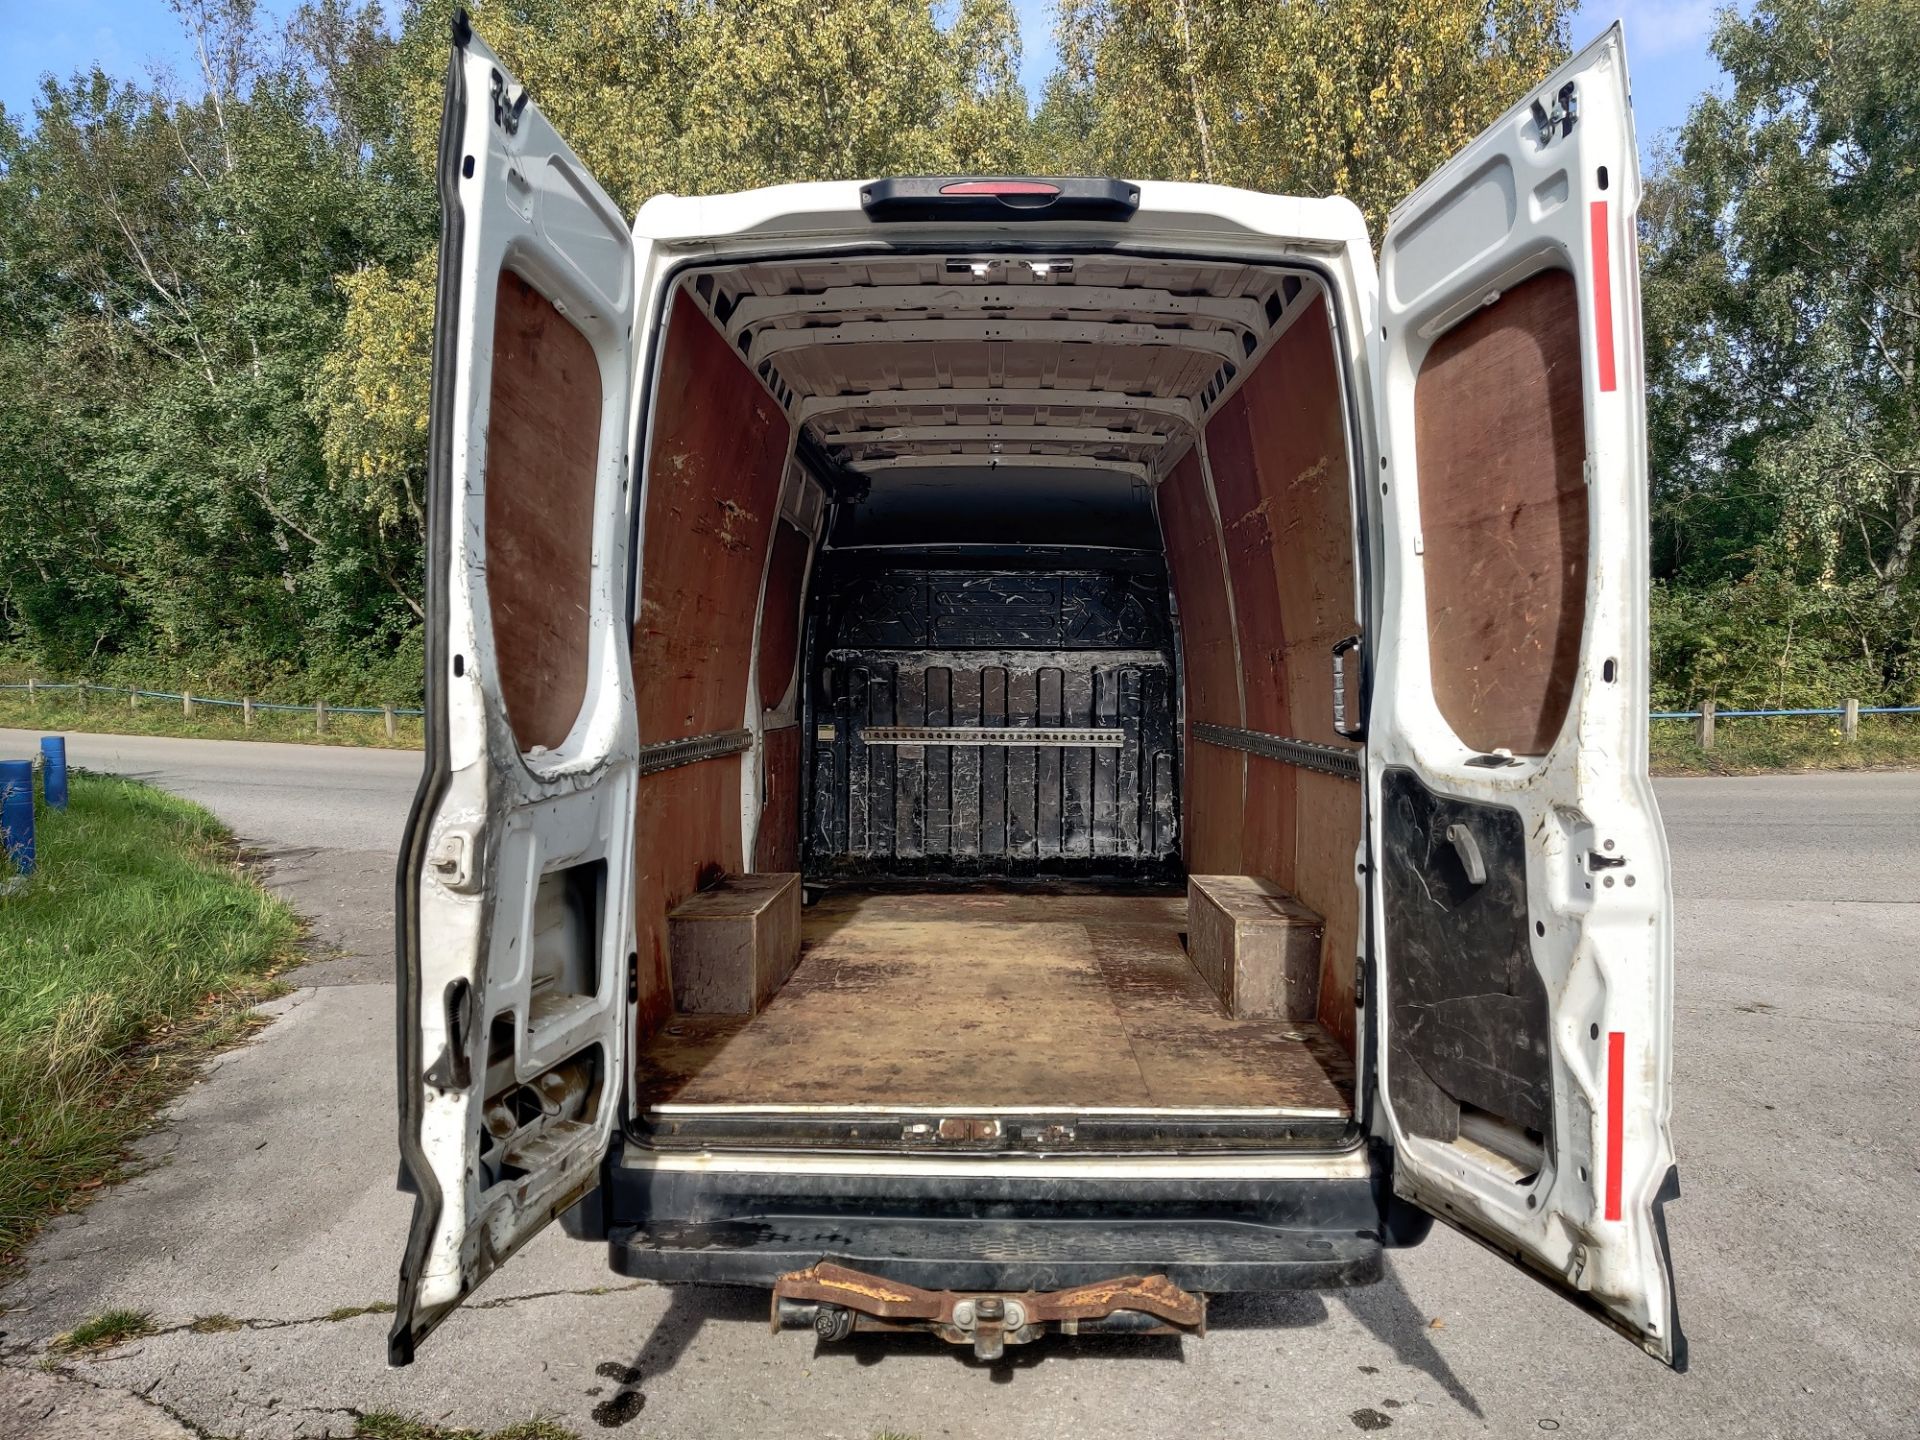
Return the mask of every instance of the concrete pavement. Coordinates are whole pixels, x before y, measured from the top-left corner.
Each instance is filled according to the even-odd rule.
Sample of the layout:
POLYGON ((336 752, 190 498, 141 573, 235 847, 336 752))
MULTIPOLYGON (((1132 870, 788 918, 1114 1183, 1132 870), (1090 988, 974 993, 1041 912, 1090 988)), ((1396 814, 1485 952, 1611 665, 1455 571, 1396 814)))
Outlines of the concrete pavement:
POLYGON ((309 968, 258 1042, 221 1058, 144 1147, 154 1166, 43 1237, 0 1325, 9 1367, 37 1365, 49 1337, 110 1305, 152 1310, 164 1332, 65 1368, 88 1397, 133 1393, 147 1423, 170 1416, 204 1433, 296 1437, 351 1433, 356 1414, 383 1408, 476 1427, 544 1414, 585 1434, 770 1436, 1191 1434, 1317 1436, 1390 1429, 1410 1435, 1905 1436, 1920 1432, 1920 1312, 1913 1304, 1920 1012, 1912 977, 1920 888, 1920 775, 1666 781, 1660 789, 1675 853, 1680 948, 1677 1134, 1684 1194, 1670 1218, 1693 1373, 1674 1377, 1554 1296, 1451 1232, 1393 1258, 1389 1280, 1365 1292, 1222 1301, 1206 1340, 1044 1341, 989 1367, 935 1342, 821 1347, 799 1334, 768 1337, 762 1293, 627 1285, 606 1271, 602 1250, 548 1233, 517 1257, 400 1372, 384 1367, 385 1314, 357 1312, 389 1301, 410 1202, 393 1192, 392 994, 386 955, 390 864, 418 759, 382 751, 72 736, 74 762, 142 774, 213 804, 244 837, 282 856, 282 880, 341 957, 309 968))

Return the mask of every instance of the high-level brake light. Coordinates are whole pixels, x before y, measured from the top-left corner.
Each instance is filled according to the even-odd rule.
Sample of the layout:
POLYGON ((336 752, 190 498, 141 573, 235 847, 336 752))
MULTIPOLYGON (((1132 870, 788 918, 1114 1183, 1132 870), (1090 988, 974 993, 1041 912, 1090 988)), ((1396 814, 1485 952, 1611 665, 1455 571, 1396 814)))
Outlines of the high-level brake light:
POLYGON ((1139 188, 1127 182, 1106 179, 1014 177, 906 177, 874 181, 861 188, 862 205, 869 219, 878 222, 927 221, 1006 221, 1043 217, 1054 220, 1127 221, 1139 206, 1139 188))
POLYGON ((941 185, 939 193, 944 196, 959 195, 1004 196, 1039 196, 1056 197, 1061 193, 1058 186, 1044 182, 1000 179, 988 180, 957 181, 941 185))

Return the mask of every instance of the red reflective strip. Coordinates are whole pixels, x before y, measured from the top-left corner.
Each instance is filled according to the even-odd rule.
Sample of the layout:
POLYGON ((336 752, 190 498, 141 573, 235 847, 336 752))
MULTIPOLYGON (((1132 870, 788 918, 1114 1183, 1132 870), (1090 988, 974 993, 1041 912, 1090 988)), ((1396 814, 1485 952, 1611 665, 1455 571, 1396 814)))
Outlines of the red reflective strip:
POLYGON ((941 195, 1057 195, 1061 192, 1057 186, 1036 182, 978 180, 952 183, 942 186, 940 191, 941 195))
POLYGON ((1600 391, 1609 392, 1616 390, 1616 377, 1610 271, 1610 250, 1608 239, 1607 201, 1594 201, 1590 208, 1590 236, 1594 277, 1593 284, 1596 355, 1600 391))
POLYGON ((1622 1183, 1625 1071, 1625 1032, 1609 1032, 1607 1075, 1607 1141, 1604 1218, 1610 1222, 1622 1219, 1622 1183))

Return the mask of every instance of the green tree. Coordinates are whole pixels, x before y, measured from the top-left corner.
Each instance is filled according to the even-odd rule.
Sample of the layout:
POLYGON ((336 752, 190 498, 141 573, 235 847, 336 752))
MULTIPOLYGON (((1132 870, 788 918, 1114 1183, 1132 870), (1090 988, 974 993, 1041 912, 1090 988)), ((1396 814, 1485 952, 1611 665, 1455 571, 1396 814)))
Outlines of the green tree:
POLYGON ((93 73, 45 83, 29 123, 0 123, 0 289, 8 296, 0 347, 0 482, 21 522, 0 542, 11 647, 54 669, 135 664, 149 674, 217 667, 262 678, 305 673, 340 656, 379 660, 412 626, 419 587, 418 545, 385 550, 382 514, 331 483, 307 395, 345 309, 338 277, 374 260, 418 254, 431 232, 432 192, 399 178, 388 161, 405 153, 366 128, 378 120, 382 37, 377 13, 325 3, 302 10, 282 35, 261 30, 249 0, 199 0, 181 7, 202 63, 200 94, 190 99, 93 73))
POLYGON ((1887 694, 1911 694, 1920 518, 1920 128, 1920 5, 1913 0, 1773 0, 1746 15, 1723 14, 1712 45, 1733 84, 1694 106, 1664 172, 1651 184, 1642 222, 1656 508, 1655 566, 1681 587, 1799 588, 1788 620, 1753 627, 1751 643, 1783 673, 1796 670, 1795 650, 1840 644, 1887 694))
MULTIPOLYGON (((471 6, 472 24, 508 65, 601 183, 630 212, 655 193, 712 194, 790 181, 865 178, 880 173, 1016 170, 1027 159, 1028 113, 1018 84, 1019 28, 1007 0, 960 0, 949 9, 918 0, 701 0, 486 0, 471 6)), ((427 164, 436 142, 450 0, 425 0, 409 12, 404 41, 410 132, 417 156, 427 164)))
POLYGON ((1423 178, 1522 97, 1566 55, 1566 3, 1558 0, 1062 0, 1058 35, 1063 59, 1036 124, 1055 170, 1225 183, 1270 193, 1347 196, 1357 202, 1374 228, 1423 178))

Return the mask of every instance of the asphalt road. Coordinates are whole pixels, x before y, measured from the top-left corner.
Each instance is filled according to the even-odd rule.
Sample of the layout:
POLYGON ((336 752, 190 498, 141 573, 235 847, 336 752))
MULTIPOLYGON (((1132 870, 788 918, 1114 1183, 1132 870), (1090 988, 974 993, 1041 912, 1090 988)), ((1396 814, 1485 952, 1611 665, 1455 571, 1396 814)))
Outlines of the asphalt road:
MULTIPOLYGON (((1024 1436, 1130 1434, 1337 1436, 1385 1429, 1411 1436, 1910 1436, 1920 1433, 1920 1225, 1920 1011, 1914 979, 1920 882, 1920 774, 1670 781, 1662 785, 1679 898, 1677 1142, 1685 1194, 1669 1213, 1692 1373, 1675 1377, 1540 1287, 1449 1232, 1394 1258, 1387 1281, 1363 1292, 1223 1301, 1205 1340, 1045 1341, 988 1367, 933 1341, 817 1348, 809 1336, 768 1336, 761 1293, 627 1285, 606 1271, 601 1250, 549 1233, 518 1256, 431 1340, 411 1370, 384 1367, 385 1314, 335 1314, 389 1301, 409 1203, 394 1192, 388 870, 418 762, 394 753, 259 744, 71 737, 74 762, 143 775, 207 802, 278 861, 293 899, 318 916, 322 959, 258 1041, 221 1059, 145 1147, 154 1167, 43 1236, 0 1324, 0 1434, 173 1434, 176 1418, 204 1434, 303 1437, 351 1433, 357 1414, 381 1408, 484 1429, 535 1415, 623 1436, 1024 1436), (164 1332, 51 1375, 39 1368, 48 1338, 110 1305, 152 1310, 164 1332)), ((0 731, 0 753, 24 753, 19 735, 0 731)))

